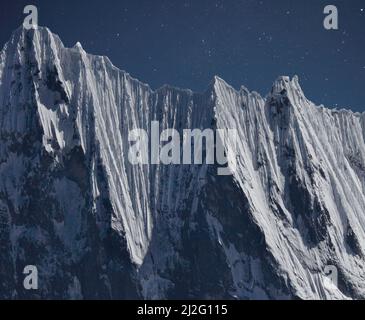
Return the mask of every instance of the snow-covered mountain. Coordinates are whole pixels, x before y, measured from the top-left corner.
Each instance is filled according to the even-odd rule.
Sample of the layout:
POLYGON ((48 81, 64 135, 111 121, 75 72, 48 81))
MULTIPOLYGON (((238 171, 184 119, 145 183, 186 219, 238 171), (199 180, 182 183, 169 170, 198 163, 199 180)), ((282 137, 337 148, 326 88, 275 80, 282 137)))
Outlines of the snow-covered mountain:
POLYGON ((216 76, 203 94, 166 86, 155 91, 112 65, 108 58, 87 54, 78 42, 73 48, 65 48, 60 39, 46 28, 28 31, 19 27, 0 53, 0 298, 115 298, 154 298, 324 299, 365 298, 365 114, 316 106, 305 97, 296 78, 279 77, 266 98, 244 88, 237 91, 216 76), (232 176, 218 176, 213 165, 131 165, 128 159, 128 131, 144 127, 149 133, 152 120, 160 121, 160 129, 213 128, 238 130, 237 168, 232 176), (39 290, 27 292, 23 287, 23 269, 25 265, 37 265, 39 274, 39 290), (330 264, 338 269, 338 286, 328 280, 324 271, 330 264))

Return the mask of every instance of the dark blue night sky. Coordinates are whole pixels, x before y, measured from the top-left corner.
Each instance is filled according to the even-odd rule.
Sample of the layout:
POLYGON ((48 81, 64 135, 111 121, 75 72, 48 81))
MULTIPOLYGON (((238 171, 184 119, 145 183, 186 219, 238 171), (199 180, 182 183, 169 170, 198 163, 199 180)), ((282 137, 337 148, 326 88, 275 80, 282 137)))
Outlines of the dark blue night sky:
POLYGON ((357 111, 365 111, 365 0, 328 1, 316 0, 130 0, 118 0, 88 1, 84 0, 50 1, 26 1, 2 0, 0 14, 0 41, 1 47, 8 40, 12 31, 22 24, 24 16, 22 12, 25 4, 35 4, 39 10, 39 24, 47 27, 60 36, 66 46, 72 46, 79 40, 87 52, 108 56, 114 64, 144 82, 156 88, 166 83, 176 86, 202 91, 206 88, 214 75, 218 75, 237 88, 243 85, 264 95, 269 91, 272 83, 280 75, 298 75, 306 95, 317 104, 350 108, 357 111), (326 4, 335 4, 339 11, 339 31, 326 31, 323 26, 323 10, 326 4))

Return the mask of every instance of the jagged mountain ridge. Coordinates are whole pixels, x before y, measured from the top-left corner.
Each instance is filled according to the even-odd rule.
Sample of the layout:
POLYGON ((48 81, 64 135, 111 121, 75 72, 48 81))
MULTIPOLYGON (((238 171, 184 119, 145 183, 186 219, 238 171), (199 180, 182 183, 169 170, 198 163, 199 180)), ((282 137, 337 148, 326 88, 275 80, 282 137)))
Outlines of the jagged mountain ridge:
POLYGON ((244 88, 237 91, 216 76, 204 94, 166 86, 155 91, 112 65, 108 58, 87 54, 79 43, 72 48, 65 48, 60 39, 46 28, 27 31, 21 27, 12 36, 0 54, 0 296, 4 298, 44 297, 53 298, 190 298, 291 299, 364 298, 364 176, 365 172, 364 115, 343 110, 339 111, 316 106, 305 98, 297 78, 280 77, 275 82, 269 95, 265 98, 244 88), (237 168, 232 177, 217 176, 215 168, 207 165, 133 166, 128 161, 128 133, 130 129, 143 128, 150 132, 150 122, 159 120, 161 129, 174 128, 181 132, 186 128, 236 128, 239 134, 237 168), (22 269, 28 263, 39 267, 40 289, 35 292, 25 291, 22 285, 22 269), (338 288, 327 281, 322 270, 327 265, 336 265, 339 273, 338 288))

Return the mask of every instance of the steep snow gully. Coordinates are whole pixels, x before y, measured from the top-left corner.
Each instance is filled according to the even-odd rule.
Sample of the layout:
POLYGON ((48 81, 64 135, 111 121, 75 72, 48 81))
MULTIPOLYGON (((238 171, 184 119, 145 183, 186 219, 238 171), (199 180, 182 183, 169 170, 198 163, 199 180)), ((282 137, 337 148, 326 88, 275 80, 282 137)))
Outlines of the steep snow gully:
POLYGON ((329 109, 315 105, 304 96, 297 78, 279 77, 266 98, 243 87, 238 91, 216 76, 203 94, 166 86, 155 91, 112 65, 108 58, 87 54, 79 43, 72 48, 65 48, 60 39, 46 28, 34 30, 17 29, 0 54, 0 298, 116 298, 291 299, 330 299, 365 298, 364 252, 365 248, 365 115, 344 110, 329 109), (237 129, 237 167, 232 176, 218 176, 213 165, 132 165, 128 160, 128 131, 140 127, 150 133, 152 121, 160 121, 160 130, 173 128, 182 133, 185 128, 237 129), (39 290, 29 292, 23 288, 22 271, 25 265, 36 265, 39 273, 39 290), (339 281, 329 281, 324 272, 327 266, 336 267, 339 281))

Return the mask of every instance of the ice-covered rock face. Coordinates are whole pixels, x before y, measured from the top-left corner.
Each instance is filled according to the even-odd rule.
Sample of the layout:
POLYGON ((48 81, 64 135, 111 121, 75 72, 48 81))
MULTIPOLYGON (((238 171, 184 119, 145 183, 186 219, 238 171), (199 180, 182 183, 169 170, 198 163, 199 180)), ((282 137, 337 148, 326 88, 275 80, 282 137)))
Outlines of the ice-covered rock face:
POLYGON ((165 86, 155 91, 112 65, 107 58, 87 54, 79 43, 72 48, 65 48, 58 37, 45 28, 27 31, 21 28, 16 30, 0 55, 0 298, 165 298, 314 299, 365 298, 364 270, 365 236, 365 166, 364 115, 343 110, 339 111, 318 107, 306 99, 296 78, 281 77, 276 80, 270 93, 265 98, 244 88, 237 91, 216 76, 204 94, 165 86), (174 128, 182 134, 184 129, 236 129, 239 137, 237 144, 237 167, 232 176, 217 176, 215 167, 206 165, 131 165, 128 159, 128 132, 139 127, 151 132, 151 121, 160 121, 160 130, 174 128), (40 287, 38 291, 24 291, 22 270, 26 264, 38 266, 40 287), (327 266, 336 266, 339 282, 335 285, 324 276, 327 266))

